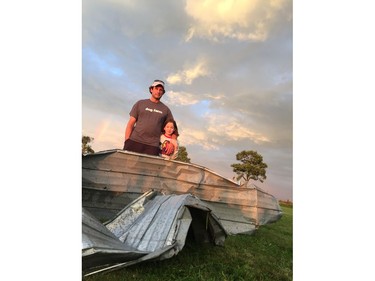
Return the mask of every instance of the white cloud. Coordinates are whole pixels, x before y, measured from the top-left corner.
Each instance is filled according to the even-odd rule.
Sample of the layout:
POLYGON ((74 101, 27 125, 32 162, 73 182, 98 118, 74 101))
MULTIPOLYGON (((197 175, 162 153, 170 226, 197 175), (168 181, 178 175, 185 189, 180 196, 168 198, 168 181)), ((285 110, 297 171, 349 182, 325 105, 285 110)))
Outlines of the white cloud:
POLYGON ((217 142, 210 141, 209 137, 206 131, 201 130, 197 130, 192 127, 188 126, 190 127, 185 126, 185 128, 181 133, 181 137, 180 135, 179 140, 180 144, 184 146, 189 145, 195 145, 200 146, 205 150, 218 150, 219 146, 217 142))
POLYGON ((208 132, 219 136, 223 139, 230 141, 237 141, 243 139, 248 139, 252 141, 257 144, 265 143, 266 142, 270 142, 270 139, 266 136, 254 131, 243 125, 243 122, 237 118, 232 116, 222 115, 212 115, 207 116, 209 126, 208 128, 208 132))
POLYGON ((168 104, 171 105, 183 105, 183 106, 196 104, 200 101, 191 94, 186 92, 181 92, 169 91, 165 94, 167 95, 166 98, 168 104))
POLYGON ((213 0, 187 0, 185 10, 188 15, 194 19, 194 22, 187 32, 184 40, 189 41, 195 36, 206 38, 215 41, 219 41, 221 37, 228 38, 232 38, 241 41, 249 40, 254 41, 263 41, 267 39, 269 31, 272 27, 274 22, 274 18, 278 15, 278 11, 284 7, 291 0, 273 0, 269 1, 251 0, 223 0, 219 1, 213 0))
POLYGON ((200 129, 193 125, 188 123, 181 124, 184 129, 182 130, 179 138, 182 145, 193 145, 200 146, 205 150, 219 150, 224 143, 234 143, 240 141, 246 140, 254 142, 256 144, 270 143, 270 139, 266 136, 258 132, 251 130, 236 117, 225 115, 220 115, 212 113, 204 116, 201 121, 201 125, 200 129))
POLYGON ((189 66, 182 70, 175 73, 170 74, 167 78, 167 82, 171 84, 185 84, 189 85, 192 84, 193 80, 197 79, 197 78, 206 76, 210 73, 206 65, 206 61, 202 59, 193 65, 189 66))

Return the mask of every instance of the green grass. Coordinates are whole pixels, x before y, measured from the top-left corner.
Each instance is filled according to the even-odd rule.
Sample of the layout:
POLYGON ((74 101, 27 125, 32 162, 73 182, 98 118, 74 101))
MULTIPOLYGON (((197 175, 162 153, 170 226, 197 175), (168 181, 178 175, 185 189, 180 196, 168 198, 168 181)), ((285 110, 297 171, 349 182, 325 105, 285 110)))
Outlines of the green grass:
POLYGON ((84 278, 83 281, 102 280, 116 281, 127 280, 145 280, 149 281, 164 280, 194 281, 199 280, 237 281, 244 280, 271 280, 273 281, 292 280, 293 274, 293 209, 289 206, 282 206, 284 215, 278 222, 260 227, 253 235, 242 235, 230 236, 227 238, 223 247, 210 245, 209 244, 201 245, 191 242, 187 242, 184 248, 178 255, 166 260, 153 262, 146 262, 138 264, 116 271, 105 273, 101 273, 84 278))

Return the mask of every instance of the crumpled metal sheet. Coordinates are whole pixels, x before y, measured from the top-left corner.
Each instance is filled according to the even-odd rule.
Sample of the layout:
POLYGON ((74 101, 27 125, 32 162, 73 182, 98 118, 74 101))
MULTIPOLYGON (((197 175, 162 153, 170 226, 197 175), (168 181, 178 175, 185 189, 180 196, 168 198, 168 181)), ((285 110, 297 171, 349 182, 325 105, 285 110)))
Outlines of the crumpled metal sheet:
POLYGON ((184 247, 189 228, 193 231, 195 239, 205 242, 212 242, 217 245, 223 245, 227 234, 219 220, 209 207, 198 198, 190 194, 176 195, 163 195, 156 191, 151 190, 142 195, 124 208, 111 220, 103 224, 83 209, 82 218, 82 265, 85 276, 100 272, 118 269, 147 260, 159 260, 170 258, 178 253, 184 247))

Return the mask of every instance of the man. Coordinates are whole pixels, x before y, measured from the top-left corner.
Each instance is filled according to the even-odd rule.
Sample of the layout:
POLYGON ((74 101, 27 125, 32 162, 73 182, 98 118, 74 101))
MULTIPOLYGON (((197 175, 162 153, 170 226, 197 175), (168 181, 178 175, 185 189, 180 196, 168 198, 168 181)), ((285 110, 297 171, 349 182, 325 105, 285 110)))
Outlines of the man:
MULTIPOLYGON (((164 82, 160 80, 155 80, 149 88, 151 96, 149 99, 139 100, 133 106, 130 112, 130 117, 125 130, 125 137, 124 150, 158 156, 160 152, 160 136, 162 127, 166 119, 174 119, 170 109, 160 101, 165 92, 164 86, 164 82)), ((167 147, 167 153, 169 154, 173 153, 174 147, 171 145, 167 147)))

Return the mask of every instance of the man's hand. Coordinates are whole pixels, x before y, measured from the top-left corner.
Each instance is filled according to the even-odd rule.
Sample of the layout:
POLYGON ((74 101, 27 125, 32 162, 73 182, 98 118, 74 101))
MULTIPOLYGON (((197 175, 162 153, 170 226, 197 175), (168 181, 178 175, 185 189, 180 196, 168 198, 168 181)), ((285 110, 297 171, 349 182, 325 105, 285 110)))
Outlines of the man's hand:
POLYGON ((168 142, 167 141, 165 149, 166 153, 164 154, 169 155, 173 154, 174 150, 174 145, 172 143, 168 142))

